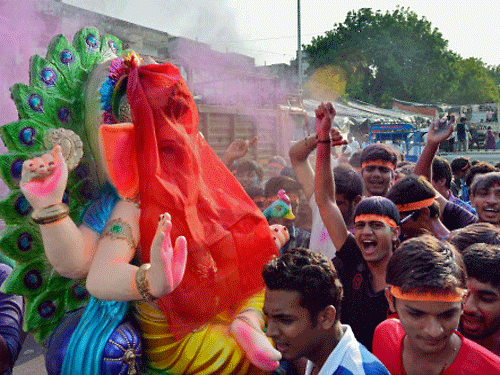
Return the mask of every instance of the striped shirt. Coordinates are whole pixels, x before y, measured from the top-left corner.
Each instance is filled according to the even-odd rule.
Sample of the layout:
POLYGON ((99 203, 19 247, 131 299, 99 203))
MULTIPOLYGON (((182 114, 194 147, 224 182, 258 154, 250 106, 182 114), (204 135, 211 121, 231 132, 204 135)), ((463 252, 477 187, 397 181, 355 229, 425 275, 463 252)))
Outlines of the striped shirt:
MULTIPOLYGON (((357 341, 349 325, 341 325, 345 333, 322 367, 318 375, 376 375, 391 375, 380 361, 361 344, 357 341)), ((305 375, 310 375, 314 366, 312 362, 308 361, 305 373, 305 375)))

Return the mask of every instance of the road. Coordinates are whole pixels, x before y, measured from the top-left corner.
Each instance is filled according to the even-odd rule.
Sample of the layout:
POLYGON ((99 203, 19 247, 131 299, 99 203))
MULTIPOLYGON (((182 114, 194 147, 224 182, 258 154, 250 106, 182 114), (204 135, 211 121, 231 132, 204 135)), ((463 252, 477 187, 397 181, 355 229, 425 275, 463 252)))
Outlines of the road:
POLYGON ((45 367, 44 348, 35 342, 32 336, 29 333, 24 342, 22 349, 14 367, 13 371, 13 375, 47 375, 45 367))
POLYGON ((500 161, 500 150, 470 150, 463 152, 455 152, 451 153, 447 152, 439 152, 439 155, 443 157, 451 162, 455 157, 463 156, 468 158, 472 161, 474 160, 478 160, 482 162, 486 162, 494 165, 500 161))

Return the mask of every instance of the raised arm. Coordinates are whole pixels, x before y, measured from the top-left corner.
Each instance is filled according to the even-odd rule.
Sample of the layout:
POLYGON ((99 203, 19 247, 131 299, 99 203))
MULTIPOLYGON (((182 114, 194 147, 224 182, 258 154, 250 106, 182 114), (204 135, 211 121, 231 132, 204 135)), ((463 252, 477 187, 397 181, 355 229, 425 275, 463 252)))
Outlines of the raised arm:
MULTIPOLYGON (((415 175, 420 175, 426 177, 431 183, 432 179, 432 162, 439 148, 439 145, 449 137, 453 131, 455 121, 451 122, 449 128, 445 129, 440 129, 439 123, 440 119, 436 118, 431 123, 427 137, 427 142, 422 151, 415 165, 414 172, 415 175)), ((445 207, 448 202, 437 190, 435 190, 440 212, 440 216, 443 214, 445 207)))
POLYGON ((55 146, 52 151, 38 158, 25 161, 23 165, 22 177, 20 185, 21 190, 33 208, 33 219, 39 224, 45 252, 50 263, 58 273, 65 277, 74 279, 86 277, 93 257, 98 234, 83 226, 79 229, 68 216, 69 210, 62 200, 67 181, 68 171, 60 146, 55 146))
POLYGON ((427 142, 423 149, 421 154, 416 162, 414 170, 414 174, 419 175, 425 176, 431 182, 432 161, 437 152, 439 145, 449 137, 453 131, 453 129, 455 122, 453 121, 447 129, 440 129, 439 123, 440 119, 434 119, 429 127, 429 130, 427 136, 427 142))
POLYGON ((243 157, 247 154, 250 147, 254 145, 257 140, 257 136, 250 140, 236 139, 230 144, 222 158, 223 162, 229 169, 235 161, 243 157))
POLYGON ((335 187, 330 159, 331 141, 340 141, 342 138, 338 131, 330 132, 332 122, 335 115, 335 110, 331 103, 324 104, 322 103, 316 111, 316 130, 318 138, 315 183, 315 196, 322 220, 326 227, 336 249, 339 250, 343 245, 348 235, 348 231, 340 210, 336 204, 335 193, 335 187), (330 134, 332 137, 330 141, 330 134))
POLYGON ((317 140, 315 135, 311 135, 297 142, 289 149, 289 155, 291 162, 291 164, 294 170, 297 181, 302 185, 302 189, 308 202, 314 192, 314 172, 308 160, 310 154, 317 147, 317 140))
POLYGON ((144 264, 138 267, 129 263, 135 254, 140 239, 139 224, 140 210, 133 203, 126 201, 118 201, 110 217, 106 227, 99 238, 94 258, 86 282, 89 293, 99 299, 119 301, 144 300, 151 301, 172 292, 182 280, 184 274, 187 258, 187 246, 185 237, 178 237, 173 248, 170 239, 170 232, 172 225, 169 214, 160 215, 156 234, 151 245, 151 264, 144 264))

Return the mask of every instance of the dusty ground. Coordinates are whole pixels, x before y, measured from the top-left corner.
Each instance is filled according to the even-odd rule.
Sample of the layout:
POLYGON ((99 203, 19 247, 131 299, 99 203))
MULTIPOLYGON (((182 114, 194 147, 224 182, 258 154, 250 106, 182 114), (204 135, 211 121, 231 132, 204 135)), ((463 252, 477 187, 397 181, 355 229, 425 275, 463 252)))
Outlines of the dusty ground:
POLYGON ((28 335, 25 340, 22 349, 14 367, 13 371, 13 375, 48 375, 45 368, 44 349, 40 345, 36 343, 31 335, 28 335))

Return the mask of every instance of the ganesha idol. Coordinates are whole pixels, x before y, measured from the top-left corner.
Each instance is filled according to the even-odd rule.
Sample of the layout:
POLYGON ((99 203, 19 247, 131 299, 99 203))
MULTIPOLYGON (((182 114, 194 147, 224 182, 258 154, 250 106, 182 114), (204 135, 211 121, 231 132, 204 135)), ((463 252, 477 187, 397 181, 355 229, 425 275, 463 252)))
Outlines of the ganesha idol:
POLYGON ((14 271, 3 287, 4 291, 24 294, 26 301, 26 328, 47 347, 46 363, 49 374, 151 373, 156 374, 268 374, 278 367, 281 356, 264 333, 262 266, 277 254, 277 248, 266 219, 198 132, 198 113, 192 96, 177 66, 145 61, 133 51, 122 51, 120 41, 112 36, 100 36, 94 27, 79 30, 71 45, 61 34, 52 40, 45 59, 35 55, 31 60, 30 85, 16 84, 11 89, 20 117, 19 121, 3 126, 0 131, 9 152, 0 159, 2 176, 12 192, 0 205, 0 212, 7 225, 0 239, 0 249, 17 263, 14 271))

